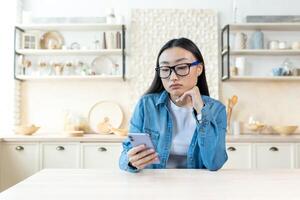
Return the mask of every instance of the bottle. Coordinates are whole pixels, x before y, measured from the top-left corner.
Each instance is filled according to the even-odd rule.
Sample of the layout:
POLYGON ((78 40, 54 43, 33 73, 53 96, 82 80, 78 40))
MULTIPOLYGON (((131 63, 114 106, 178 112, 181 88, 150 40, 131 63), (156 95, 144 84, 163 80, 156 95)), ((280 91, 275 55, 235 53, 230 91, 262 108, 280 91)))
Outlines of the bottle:
POLYGON ((251 45, 252 49, 264 49, 264 35, 262 31, 258 30, 256 31, 252 34, 251 41, 251 45))

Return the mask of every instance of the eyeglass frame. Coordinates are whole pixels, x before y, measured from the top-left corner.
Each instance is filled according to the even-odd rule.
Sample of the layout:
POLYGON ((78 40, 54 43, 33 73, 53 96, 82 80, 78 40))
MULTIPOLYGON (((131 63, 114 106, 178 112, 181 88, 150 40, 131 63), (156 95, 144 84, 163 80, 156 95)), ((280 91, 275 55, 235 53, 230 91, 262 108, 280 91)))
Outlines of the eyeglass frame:
POLYGON ((160 75, 159 71, 162 67, 156 67, 155 70, 156 70, 160 78, 164 79, 166 79, 170 77, 172 73, 173 70, 174 72, 177 76, 179 76, 183 77, 189 75, 190 71, 190 68, 199 64, 202 64, 202 62, 201 62, 197 60, 198 61, 195 61, 191 63, 181 63, 176 65, 170 66, 162 66, 165 67, 166 67, 170 69, 170 72, 168 76, 163 78, 161 77, 160 76, 160 75), (187 64, 188 66, 189 71, 188 72, 186 75, 180 75, 176 72, 175 67, 179 65, 183 65, 181 64, 187 64))

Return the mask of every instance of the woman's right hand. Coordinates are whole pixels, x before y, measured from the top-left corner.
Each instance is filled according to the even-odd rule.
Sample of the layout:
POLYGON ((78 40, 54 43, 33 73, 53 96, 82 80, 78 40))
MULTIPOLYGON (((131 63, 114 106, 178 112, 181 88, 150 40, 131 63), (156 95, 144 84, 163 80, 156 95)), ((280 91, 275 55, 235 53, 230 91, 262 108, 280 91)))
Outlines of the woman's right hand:
POLYGON ((128 159, 131 165, 137 168, 138 169, 142 169, 146 167, 146 166, 155 162, 158 161, 158 155, 155 151, 154 149, 147 149, 145 145, 140 145, 130 149, 127 153, 128 159))

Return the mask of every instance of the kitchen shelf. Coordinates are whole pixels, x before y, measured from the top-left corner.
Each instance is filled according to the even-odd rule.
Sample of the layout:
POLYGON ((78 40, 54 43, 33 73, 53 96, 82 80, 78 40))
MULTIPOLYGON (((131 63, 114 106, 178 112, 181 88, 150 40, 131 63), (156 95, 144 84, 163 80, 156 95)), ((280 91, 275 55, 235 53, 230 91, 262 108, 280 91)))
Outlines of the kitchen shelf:
POLYGON ((19 75, 15 77, 18 78, 16 79, 27 81, 44 80, 122 80, 123 77, 120 75, 97 75, 91 76, 93 75, 79 76, 53 76, 31 76, 23 75, 19 75))
POLYGON ((110 49, 92 50, 61 50, 57 49, 53 50, 43 49, 18 49, 17 48, 16 53, 24 55, 99 55, 103 54, 104 55, 109 54, 113 54, 122 55, 122 49, 110 49))
POLYGON ((228 24, 222 28, 221 33, 221 77, 222 81, 230 80, 233 79, 233 81, 248 81, 253 80, 272 81, 276 80, 281 81, 300 80, 298 77, 259 77, 255 76, 239 77, 231 76, 230 64, 232 60, 233 56, 257 56, 266 57, 265 59, 270 61, 270 57, 269 59, 268 56, 296 56, 300 56, 300 50, 288 49, 280 49, 276 50, 268 49, 244 49, 238 50, 232 49, 230 41, 231 41, 232 33, 239 31, 243 31, 248 34, 250 34, 245 31, 258 31, 256 30, 265 31, 277 31, 281 32, 294 31, 293 35, 294 34, 300 32, 300 23, 243 23, 239 24, 228 24))
POLYGON ((267 31, 300 31, 300 23, 242 23, 238 24, 230 24, 230 30, 233 31, 242 31, 240 30, 247 31, 245 30, 250 31, 259 29, 267 31))
POLYGON ((276 77, 270 76, 264 76, 266 77, 260 76, 231 76, 230 80, 228 81, 300 81, 300 76, 274 76, 276 77))
POLYGON ((39 80, 41 79, 50 80, 54 79, 55 80, 61 79, 66 80, 82 80, 89 79, 93 80, 112 79, 118 79, 119 76, 108 77, 104 77, 100 75, 92 76, 68 76, 66 77, 62 76, 56 77, 51 76, 47 77, 43 76, 37 77, 26 76, 25 70, 19 70, 19 66, 17 66, 19 56, 85 56, 98 56, 103 55, 108 56, 112 56, 116 55, 120 57, 122 69, 122 74, 121 76, 124 81, 126 80, 125 73, 126 75, 126 64, 125 39, 126 29, 124 24, 111 24, 89 23, 80 24, 72 23, 73 24, 65 23, 59 24, 20 24, 15 26, 14 39, 15 43, 14 64, 14 79, 23 81, 28 80, 39 80), (44 32, 51 31, 71 31, 75 33, 86 31, 90 32, 119 31, 121 34, 121 49, 82 49, 78 50, 72 49, 22 49, 19 40, 22 33, 30 32, 31 31, 40 31, 44 32))
POLYGON ((17 28, 22 30, 25 31, 46 31, 50 30, 65 31, 92 31, 90 30, 99 31, 113 31, 122 30, 122 24, 109 24, 91 23, 83 24, 77 23, 79 24, 73 23, 62 23, 60 24, 20 24, 16 26, 17 28))
MULTIPOLYGON (((259 50, 255 49, 246 49, 242 50, 231 50, 230 53, 232 55, 245 55, 262 56, 268 55, 272 56, 281 55, 279 56, 286 55, 300 55, 300 50, 293 50, 289 49, 283 50, 273 50, 263 49, 259 50)), ((226 54, 228 52, 225 48, 225 50, 223 50, 222 55, 226 54)))

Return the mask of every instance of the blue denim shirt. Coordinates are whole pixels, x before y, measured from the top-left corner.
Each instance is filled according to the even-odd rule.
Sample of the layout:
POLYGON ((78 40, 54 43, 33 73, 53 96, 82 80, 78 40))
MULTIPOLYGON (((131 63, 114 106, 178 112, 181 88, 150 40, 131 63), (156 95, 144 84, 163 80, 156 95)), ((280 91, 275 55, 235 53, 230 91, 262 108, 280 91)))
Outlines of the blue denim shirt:
MULTIPOLYGON (((202 98, 205 105, 201 111, 202 116, 201 120, 197 120, 195 115, 196 124, 196 128, 190 145, 187 154, 187 168, 194 168, 207 169, 213 171, 220 169, 227 160, 228 159, 225 147, 225 140, 227 123, 226 122, 226 110, 224 105, 220 102, 202 94, 202 98)), ((130 122, 129 132, 136 133, 149 133, 153 142, 160 159, 160 164, 152 164, 147 166, 146 168, 156 169, 165 168, 167 163, 170 152, 172 140, 172 117, 167 107, 167 103, 169 99, 169 94, 164 90, 163 92, 144 95, 139 101, 136 106, 130 122)), ((128 158, 127 153, 132 147, 129 139, 127 138, 123 143, 123 149, 119 161, 119 165, 121 169, 131 172, 138 172, 139 170, 128 165, 128 158)))

